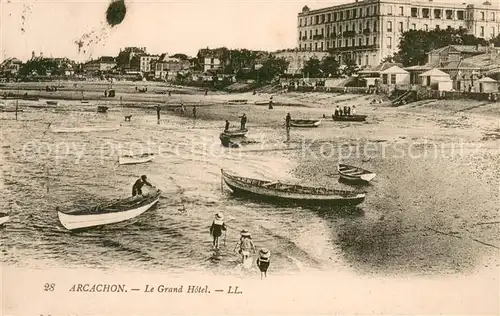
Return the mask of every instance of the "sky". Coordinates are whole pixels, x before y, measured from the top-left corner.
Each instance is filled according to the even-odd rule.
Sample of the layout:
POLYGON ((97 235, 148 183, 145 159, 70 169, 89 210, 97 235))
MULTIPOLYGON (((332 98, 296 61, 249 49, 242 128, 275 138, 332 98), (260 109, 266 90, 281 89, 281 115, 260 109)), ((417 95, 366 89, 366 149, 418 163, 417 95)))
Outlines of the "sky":
POLYGON ((116 56, 121 48, 129 46, 146 47, 149 53, 157 54, 166 53, 170 54, 183 53, 194 56, 200 48, 211 47, 245 48, 271 51, 281 49, 296 47, 296 39, 297 15, 305 4, 314 9, 349 2, 354 0, 317 0, 313 1, 289 0, 166 0, 125 0, 127 13, 122 23, 113 27, 107 25, 105 15, 110 0, 0 0, 0 60, 10 57, 16 57, 24 61, 30 58, 32 50, 38 55, 42 52, 45 57, 67 57, 74 60, 83 61, 102 56, 116 56), (81 41, 84 45, 80 52, 75 41, 81 41))
MULTIPOLYGON (((0 0, 0 53, 0 59, 16 57, 24 61, 30 58, 32 50, 38 55, 43 51, 43 56, 66 57, 79 61, 83 61, 105 55, 116 56, 121 48, 129 46, 147 47, 148 52, 156 54, 164 53, 173 54, 179 52, 194 56, 200 48, 211 47, 246 48, 250 49, 273 50, 296 47, 296 27, 297 15, 306 3, 298 0, 243 0, 239 1, 219 0, 187 0, 183 1, 151 0, 125 0, 127 7, 127 13, 122 23, 113 27, 107 25, 105 15, 110 0, 36 0, 29 1, 0 0), (82 50, 78 51, 77 40, 82 40, 84 46, 82 50)), ((340 3, 343 0, 317 0, 307 4, 313 9, 340 3)))

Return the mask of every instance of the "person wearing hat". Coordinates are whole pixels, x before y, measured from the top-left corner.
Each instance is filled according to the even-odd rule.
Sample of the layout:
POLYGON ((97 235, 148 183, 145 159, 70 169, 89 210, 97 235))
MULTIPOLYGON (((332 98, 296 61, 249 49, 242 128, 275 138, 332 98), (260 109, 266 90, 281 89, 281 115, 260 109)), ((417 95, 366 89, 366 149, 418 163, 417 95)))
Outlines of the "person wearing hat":
POLYGON ((136 181, 133 186, 132 191, 132 195, 133 197, 142 195, 142 188, 145 184, 146 185, 150 187, 154 187, 147 181, 147 177, 146 175, 142 175, 141 178, 136 181))
POLYGON ((249 259, 250 255, 250 250, 252 250, 254 254, 255 252, 255 247, 250 233, 246 230, 242 230, 241 233, 241 237, 236 247, 239 247, 239 251, 237 251, 241 254, 242 258, 242 262, 244 265, 245 261, 245 260, 249 259))
POLYGON ((223 219, 223 214, 219 212, 219 213, 215 214, 215 218, 210 228, 210 235, 213 236, 213 247, 216 249, 220 248, 219 247, 219 238, 222 234, 222 231, 226 231, 226 227, 224 222, 223 219))
POLYGON ((261 248, 259 252, 259 256, 256 263, 259 268, 261 272, 261 278, 262 280, 263 276, 267 278, 267 271, 269 267, 271 254, 269 249, 265 248, 261 248))

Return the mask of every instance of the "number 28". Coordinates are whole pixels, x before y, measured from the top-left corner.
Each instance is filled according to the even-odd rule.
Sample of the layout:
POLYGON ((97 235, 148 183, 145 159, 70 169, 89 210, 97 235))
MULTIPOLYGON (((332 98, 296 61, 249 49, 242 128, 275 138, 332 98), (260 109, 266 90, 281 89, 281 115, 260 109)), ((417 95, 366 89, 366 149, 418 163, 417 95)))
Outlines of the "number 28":
POLYGON ((54 291, 55 287, 55 284, 53 283, 46 283, 44 286, 44 291, 52 291, 50 292, 54 291))

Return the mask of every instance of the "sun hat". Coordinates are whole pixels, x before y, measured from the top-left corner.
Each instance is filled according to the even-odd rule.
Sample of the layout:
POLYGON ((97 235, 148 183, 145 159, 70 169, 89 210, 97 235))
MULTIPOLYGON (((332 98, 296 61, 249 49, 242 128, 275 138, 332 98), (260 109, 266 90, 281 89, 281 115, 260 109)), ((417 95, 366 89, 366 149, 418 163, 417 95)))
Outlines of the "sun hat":
POLYGON ((241 236, 244 237, 251 237, 250 231, 249 233, 247 230, 242 230, 241 232, 241 236))
POLYGON ((223 219, 223 215, 220 211, 219 213, 216 213, 215 216, 216 219, 221 220, 223 219))
POLYGON ((269 249, 266 248, 262 248, 259 252, 259 256, 262 258, 266 259, 270 257, 271 253, 270 253, 269 249))

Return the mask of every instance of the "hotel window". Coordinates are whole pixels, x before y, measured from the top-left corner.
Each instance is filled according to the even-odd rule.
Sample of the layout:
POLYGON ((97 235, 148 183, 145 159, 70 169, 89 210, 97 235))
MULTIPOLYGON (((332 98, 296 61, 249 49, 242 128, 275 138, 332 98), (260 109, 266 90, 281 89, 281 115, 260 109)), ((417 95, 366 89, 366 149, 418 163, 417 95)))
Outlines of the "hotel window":
POLYGON ((495 21, 495 14, 493 11, 491 14, 491 21, 495 21))
POLYGON ((387 30, 388 32, 392 32, 392 23, 393 22, 389 21, 387 23, 387 30))
POLYGON ((484 26, 481 26, 480 29, 480 36, 483 37, 484 35, 484 26))
POLYGON ((318 29, 315 29, 315 35, 318 35, 318 29))
POLYGON ((320 42, 320 50, 323 51, 323 42, 320 42))
POLYGON ((320 34, 321 32, 321 35, 324 35, 324 29, 322 27, 320 34))
POLYGON ((375 46, 377 39, 377 37, 373 37, 373 43, 375 46))
POLYGON ((428 25, 426 24, 424 24, 423 30, 426 31, 430 30, 429 29, 428 25))
POLYGON ((352 11, 348 10, 346 12, 346 19, 350 19, 351 17, 351 12, 352 11))
POLYGON ((357 13, 357 9, 353 9, 352 12, 352 14, 353 18, 357 18, 358 17, 357 13))
POLYGON ((335 48, 336 46, 336 41, 332 41, 332 48, 335 48))
POLYGON ((324 23, 325 21, 325 14, 322 14, 321 17, 321 23, 324 23))
POLYGON ((418 17, 418 8, 411 8, 411 17, 418 17))
POLYGON ((376 32, 377 32, 377 27, 378 29, 377 25, 378 27, 377 22, 378 21, 374 21, 373 26, 373 31, 376 32))
POLYGON ((312 39, 312 30, 310 30, 309 33, 309 39, 312 39))
POLYGON ((359 23, 359 27, 358 31, 361 32, 363 31, 363 23, 361 22, 359 23))
POLYGON ((399 22, 398 26, 398 30, 399 32, 403 32, 403 22, 399 22))
POLYGON ((388 84, 388 74, 383 74, 383 84, 388 84))
POLYGON ((339 28, 339 34, 343 33, 342 32, 342 28, 343 30, 342 25, 340 25, 339 28))
POLYGON ((327 14, 327 22, 331 22, 331 14, 327 14))
POLYGON ((318 49, 318 44, 316 41, 315 46, 315 51, 319 50, 318 49))
POLYGON ((495 36, 495 27, 491 27, 491 37, 494 38, 495 36))
POLYGON ((338 47, 342 47, 343 42, 341 41, 343 40, 339 40, 338 43, 338 47))
POLYGON ((358 46, 363 46, 362 42, 362 38, 359 38, 358 42, 358 46))
POLYGON ((368 46, 369 44, 369 37, 366 37, 365 41, 365 45, 368 46))
POLYGON ((391 74, 391 84, 394 84, 392 85, 396 84, 396 74, 391 74))
POLYGON ((299 21, 299 25, 301 28, 302 24, 302 18, 300 18, 299 21))
POLYGON ((399 8, 400 13, 399 11, 400 16, 404 16, 404 8, 405 7, 401 6, 399 8))
POLYGON ((365 65, 368 65, 369 63, 369 57, 367 54, 365 57, 365 65))
POLYGON ((388 10, 387 13, 388 15, 392 15, 392 6, 388 6, 387 9, 388 10))
POLYGON ((388 36, 390 37, 387 37, 387 47, 388 49, 392 49, 392 37, 388 36))
POLYGON ((457 19, 460 20, 464 20, 464 11, 457 11, 457 19))
POLYGON ((344 11, 340 12, 340 20, 343 20, 344 18, 344 12, 342 12, 344 11))
POLYGON ((377 6, 373 6, 373 14, 376 15, 377 13, 377 6))
POLYGON ((337 35, 336 30, 336 26, 333 26, 332 33, 333 34, 337 35))
POLYGON ((430 9, 426 8, 422 9, 422 17, 425 18, 429 18, 430 16, 430 9))
POLYGON ((299 31, 299 39, 302 39, 302 31, 299 31))
POLYGON ((438 25, 436 25, 435 28, 435 30, 440 30, 440 26, 438 25))
POLYGON ((483 12, 481 12, 481 20, 484 21, 485 19, 485 13, 483 12))
POLYGON ((441 15, 442 13, 441 9, 434 9, 434 18, 439 19, 441 19, 441 15))
POLYGON ((446 10, 446 19, 450 19, 449 20, 453 19, 453 11, 451 10, 446 10))
POLYGON ((415 30, 417 29, 416 25, 414 22, 412 25, 412 29, 415 30))

